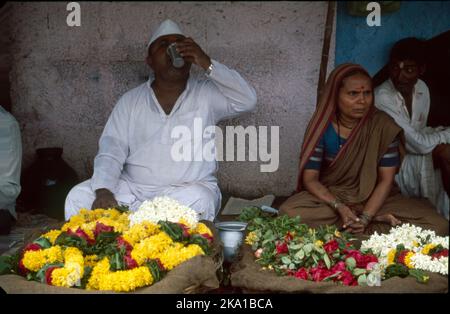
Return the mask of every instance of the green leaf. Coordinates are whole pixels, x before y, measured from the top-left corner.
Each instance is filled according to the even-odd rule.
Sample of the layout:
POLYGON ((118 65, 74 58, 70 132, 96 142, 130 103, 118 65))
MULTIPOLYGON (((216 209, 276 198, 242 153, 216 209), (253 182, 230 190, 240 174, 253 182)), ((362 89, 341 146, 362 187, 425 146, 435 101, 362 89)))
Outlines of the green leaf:
POLYGON ((160 267, 157 261, 155 260, 150 260, 145 264, 149 269, 155 282, 160 281, 165 275, 166 273, 167 272, 160 268, 160 267))
POLYGON ((51 264, 47 264, 39 270, 36 274, 34 279, 32 280, 36 280, 42 283, 46 283, 46 279, 45 274, 48 268, 53 267, 64 267, 64 264, 62 263, 55 263, 51 264))
POLYGON ((296 265, 294 263, 290 263, 292 264, 289 264, 288 268, 291 269, 296 269, 296 265))
POLYGON ((326 254, 322 256, 324 257, 323 258, 327 268, 330 269, 331 267, 331 262, 327 254, 326 254))
POLYGON ((93 268, 94 267, 89 266, 85 266, 84 268, 84 272, 83 277, 82 277, 80 282, 81 284, 79 288, 84 289, 86 289, 86 287, 89 281, 93 268))
POLYGON ((305 245, 304 244, 303 250, 305 251, 305 255, 309 255, 312 251, 314 246, 314 244, 309 243, 305 245))
POLYGON ((345 260, 346 267, 351 271, 356 267, 356 260, 352 257, 350 257, 345 260))
POLYGON ((35 243, 39 245, 44 249, 50 248, 52 245, 48 239, 43 237, 41 237, 37 239, 32 242, 35 243))
POLYGON ((286 256, 282 256, 281 259, 282 263, 286 265, 290 264, 291 262, 291 261, 290 257, 286 256))
POLYGON ((305 250, 301 249, 294 255, 294 257, 299 259, 302 260, 304 259, 305 255, 304 251, 305 250))
POLYGON ((415 269, 410 269, 409 271, 409 275, 410 275, 416 279, 418 283, 427 283, 429 279, 429 277, 423 270, 415 269))
POLYGON ((160 221, 159 220, 158 225, 160 225, 162 231, 163 231, 175 242, 181 242, 186 239, 183 236, 183 228, 179 225, 178 224, 167 221, 160 221))
POLYGON ((116 210, 122 213, 127 212, 129 211, 129 207, 126 205, 122 205, 115 207, 116 210))
POLYGON ((208 240, 202 236, 198 234, 195 234, 191 236, 188 241, 188 244, 196 244, 200 246, 206 255, 210 255, 212 251, 209 244, 208 240))
POLYGON ((12 258, 9 256, 0 256, 0 275, 2 275, 12 273, 14 268, 12 264, 12 258))
POLYGON ((408 276, 409 275, 409 271, 407 267, 405 265, 399 264, 390 264, 385 270, 385 279, 388 279, 392 277, 398 276, 402 278, 404 278, 408 276))
POLYGON ((364 274, 360 276, 359 275, 357 282, 358 280, 358 285, 363 286, 367 286, 367 278, 365 274, 364 274))
POLYGON ((354 268, 352 273, 353 273, 354 276, 359 276, 363 274, 366 274, 366 270, 364 269, 358 268, 354 268))
POLYGON ((303 246, 303 244, 291 244, 288 246, 290 251, 297 250, 301 249, 303 246))

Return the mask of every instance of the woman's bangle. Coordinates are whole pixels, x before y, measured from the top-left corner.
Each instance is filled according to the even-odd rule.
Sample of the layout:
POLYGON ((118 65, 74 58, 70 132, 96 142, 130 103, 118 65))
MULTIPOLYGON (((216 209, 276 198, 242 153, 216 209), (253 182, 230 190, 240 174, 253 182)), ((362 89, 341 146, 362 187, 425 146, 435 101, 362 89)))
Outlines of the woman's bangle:
POLYGON ((359 219, 360 217, 360 222, 366 226, 371 222, 372 218, 372 216, 368 214, 363 212, 362 214, 361 212, 359 219))
POLYGON ((333 209, 336 211, 344 204, 342 203, 337 199, 334 200, 329 202, 328 201, 328 205, 333 209))

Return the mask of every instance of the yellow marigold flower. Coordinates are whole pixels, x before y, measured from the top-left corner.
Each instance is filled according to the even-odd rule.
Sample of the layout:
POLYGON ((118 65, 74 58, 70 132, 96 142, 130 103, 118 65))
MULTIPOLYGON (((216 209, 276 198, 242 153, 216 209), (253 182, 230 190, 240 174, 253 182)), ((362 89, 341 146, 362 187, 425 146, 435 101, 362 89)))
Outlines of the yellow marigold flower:
POLYGON ((410 251, 406 254, 406 255, 404 259, 404 261, 405 265, 409 268, 414 268, 414 265, 412 265, 411 260, 412 256, 416 255, 415 254, 414 252, 410 251))
POLYGON ((315 241, 314 245, 319 248, 323 246, 323 241, 319 240, 318 240, 316 241, 315 241))
POLYGON ((258 239, 257 235, 255 231, 251 231, 253 232, 248 233, 247 238, 246 236, 245 243, 246 243, 250 245, 253 245, 258 239))
POLYGON ((198 223, 197 226, 196 230, 195 228, 195 233, 200 234, 205 234, 205 233, 212 237, 213 235, 213 234, 209 228, 203 223, 198 223))
POLYGON ((159 225, 157 225, 151 222, 147 221, 143 221, 142 223, 136 224, 134 225, 126 231, 124 232, 122 237, 129 243, 133 246, 137 243, 144 239, 154 235, 160 232, 160 228, 159 225))
POLYGON ((133 259, 135 259, 138 265, 142 265, 147 259, 154 259, 162 252, 173 243, 172 239, 164 232, 161 232, 157 234, 143 240, 134 246, 131 255, 133 259))
POLYGON ((60 246, 54 246, 47 249, 40 250, 34 251, 29 251, 25 252, 23 259, 23 264, 27 269, 35 272, 42 268, 46 264, 50 263, 63 262, 63 256, 62 251, 60 246))
POLYGON ((392 249, 388 252, 387 257, 387 265, 390 265, 394 263, 394 261, 396 253, 396 249, 392 249))
POLYGON ((85 266, 89 266, 92 267, 96 265, 98 261, 98 256, 96 255, 87 255, 86 257, 85 255, 84 262, 85 266))
POLYGON ((124 291, 126 292, 135 290, 137 288, 153 284, 153 278, 148 268, 144 266, 142 267, 138 267, 130 270, 122 271, 111 272, 100 275, 98 279, 98 289, 101 290, 124 291))
POLYGON ((89 290, 98 290, 99 288, 99 281, 101 280, 102 276, 109 273, 110 271, 110 266, 109 261, 107 257, 106 257, 101 260, 101 261, 97 263, 93 269, 87 285, 86 284, 86 289, 89 290))
POLYGON ((426 245, 425 245, 421 252, 422 254, 427 255, 429 254, 430 250, 434 249, 436 246, 436 244, 431 243, 426 245))
POLYGON ((176 243, 172 246, 159 255, 159 258, 161 262, 167 270, 170 270, 182 263, 198 255, 204 255, 204 252, 201 247, 195 244, 192 244, 186 247, 180 247, 180 243, 176 243))
POLYGON ((84 273, 84 261, 82 253, 78 248, 72 247, 68 247, 64 252, 64 267, 56 269, 52 272, 52 284, 56 286, 69 287, 80 286, 82 277, 84 273))
POLYGON ((53 245, 55 243, 56 239, 62 232, 61 230, 52 230, 41 236, 49 240, 49 242, 53 245))
POLYGON ((336 229, 334 233, 335 236, 339 238, 341 237, 341 233, 336 229))
POLYGON ((192 234, 192 230, 193 232, 197 227, 197 226, 189 224, 189 222, 184 218, 180 218, 179 223, 186 225, 190 230, 192 234))

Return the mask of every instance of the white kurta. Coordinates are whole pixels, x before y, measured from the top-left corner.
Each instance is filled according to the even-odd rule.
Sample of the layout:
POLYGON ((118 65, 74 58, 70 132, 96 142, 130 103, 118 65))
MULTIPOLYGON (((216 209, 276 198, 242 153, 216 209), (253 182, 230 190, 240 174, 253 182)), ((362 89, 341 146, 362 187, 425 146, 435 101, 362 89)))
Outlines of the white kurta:
POLYGON ((15 207, 16 199, 21 190, 20 181, 20 177, 22 153, 22 149, 20 133, 20 129, 16 119, 3 108, 0 105, 0 209, 7 209, 11 213, 13 217, 17 218, 15 207))
POLYGON ((418 80, 414 88, 412 106, 412 117, 408 111, 403 96, 395 88, 391 80, 389 79, 375 89, 375 103, 376 107, 388 113, 404 131, 406 142, 407 155, 406 155, 399 172, 396 177, 396 181, 404 195, 428 198, 431 202, 437 208, 438 212, 449 219, 449 198, 443 187, 440 171, 433 168, 432 151, 437 145, 450 143, 450 128, 439 127, 433 128, 426 126, 430 107, 430 97, 428 88, 422 80, 418 80))
POLYGON ((151 86, 153 79, 125 93, 114 107, 99 141, 99 150, 94 162, 94 174, 91 180, 75 187, 66 200, 66 220, 82 207, 89 209, 95 196, 92 192, 103 187, 113 192, 119 202, 130 205, 133 211, 145 200, 161 195, 168 195, 197 210, 203 219, 213 220, 220 206, 220 193, 215 175, 218 168, 217 161, 200 160, 196 161, 174 161, 171 155, 172 146, 181 139, 172 137, 172 130, 178 126, 184 126, 191 131, 192 156, 202 156, 202 148, 212 140, 212 135, 202 137, 204 129, 208 126, 214 126, 221 120, 237 116, 242 113, 252 111, 256 104, 256 94, 254 89, 235 71, 213 60, 213 70, 201 81, 190 76, 185 90, 179 97, 169 115, 166 114, 159 103, 151 86), (201 118, 202 129, 194 128, 194 118, 201 118), (208 193, 213 202, 203 202, 202 197, 208 197, 208 193), (185 194, 182 188, 188 188, 185 194))

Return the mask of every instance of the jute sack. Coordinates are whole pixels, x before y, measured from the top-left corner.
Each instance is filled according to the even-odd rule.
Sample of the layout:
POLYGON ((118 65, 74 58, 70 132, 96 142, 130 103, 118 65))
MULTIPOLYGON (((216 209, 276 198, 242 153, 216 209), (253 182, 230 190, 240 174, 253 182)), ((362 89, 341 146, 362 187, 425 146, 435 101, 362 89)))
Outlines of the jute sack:
POLYGON ((233 287, 240 288, 246 293, 448 293, 448 277, 433 273, 427 273, 430 278, 428 283, 424 284, 418 283, 415 278, 410 277, 404 278, 396 277, 383 281, 380 287, 356 286, 345 286, 332 282, 317 282, 302 280, 288 276, 278 276, 274 271, 268 270, 263 270, 261 266, 255 262, 255 258, 250 246, 245 243, 240 249, 238 260, 231 267, 231 284, 233 287))
MULTIPOLYGON (((204 293, 219 287, 218 272, 222 272, 223 252, 223 246, 218 233, 214 226, 214 224, 208 221, 201 221, 208 226, 213 233, 214 237, 211 256, 197 256, 179 265, 167 273, 167 275, 160 281, 150 286, 141 288, 129 293, 146 294, 179 294, 204 293)), ((8 293, 15 294, 28 293, 51 294, 102 294, 117 293, 112 291, 96 291, 71 288, 56 287, 33 281, 27 281, 26 278, 16 275, 9 274, 0 276, 0 287, 8 293)), ((41 232, 35 235, 34 239, 40 236, 41 232)))

